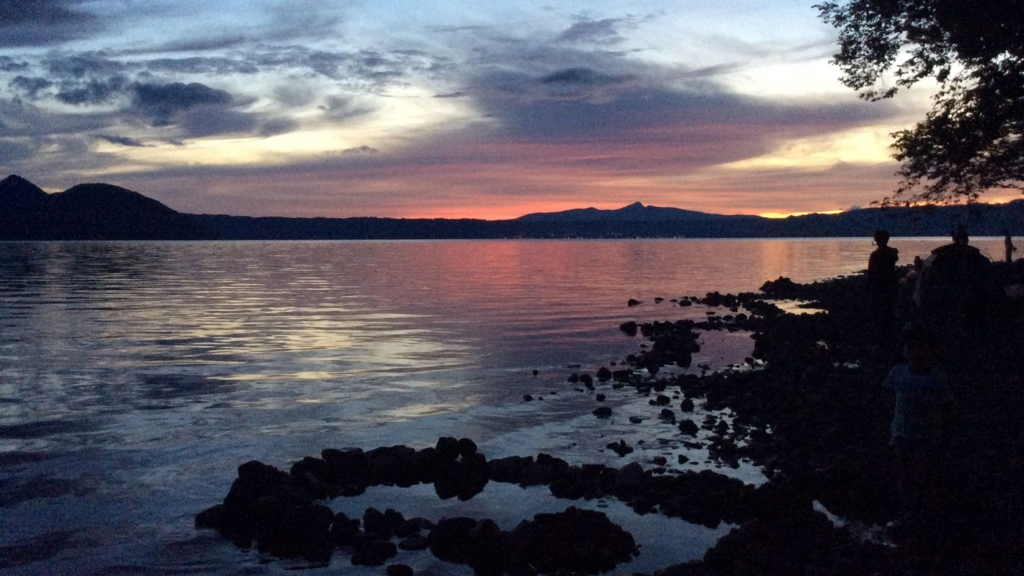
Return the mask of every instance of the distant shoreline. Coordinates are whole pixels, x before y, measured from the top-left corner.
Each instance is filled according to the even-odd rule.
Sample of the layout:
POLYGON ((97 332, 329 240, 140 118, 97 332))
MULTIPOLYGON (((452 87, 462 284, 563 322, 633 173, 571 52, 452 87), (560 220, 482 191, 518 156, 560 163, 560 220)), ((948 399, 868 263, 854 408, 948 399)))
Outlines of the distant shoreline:
POLYGON ((536 239, 749 239, 870 237, 876 229, 887 229, 893 237, 944 237, 959 225, 965 225, 973 236, 1001 236, 1006 228, 1015 236, 1024 235, 1024 199, 1008 203, 904 208, 863 208, 832 215, 812 214, 776 219, 753 216, 732 216, 633 204, 617 210, 580 209, 546 214, 531 214, 512 220, 353 218, 320 218, 258 217, 180 213, 137 192, 106 184, 82 184, 52 195, 21 177, 10 176, 0 182, 0 240, 383 240, 536 239))

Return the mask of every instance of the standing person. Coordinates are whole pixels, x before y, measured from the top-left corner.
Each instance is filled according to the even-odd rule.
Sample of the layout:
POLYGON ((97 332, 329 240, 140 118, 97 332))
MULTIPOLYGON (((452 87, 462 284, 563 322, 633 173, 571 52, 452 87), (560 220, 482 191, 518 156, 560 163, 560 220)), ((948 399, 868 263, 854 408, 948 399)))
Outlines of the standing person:
POLYGON ((969 245, 969 238, 965 227, 959 225, 952 235, 952 243, 934 249, 924 263, 916 287, 915 300, 919 305, 922 318, 932 332, 939 335, 945 343, 962 340, 964 336, 983 342, 987 337, 987 317, 989 270, 990 261, 976 248, 969 245))
POLYGON ((936 347, 934 337, 919 325, 913 324, 906 328, 903 333, 905 362, 893 367, 882 384, 896 393, 894 413, 890 426, 892 447, 896 457, 899 490, 903 508, 903 520, 916 521, 926 512, 937 469, 936 465, 949 414, 949 403, 941 377, 933 370, 932 362, 936 347))
POLYGON ((880 328, 888 333, 892 330, 895 313, 895 307, 898 291, 898 276, 896 270, 896 264, 898 260, 898 250, 887 245, 891 234, 886 230, 880 229, 875 231, 873 237, 877 248, 870 254, 867 275, 871 297, 872 316, 880 328))
POLYGON ((1008 229, 1004 229, 1005 258, 1007 263, 1012 263, 1013 259, 1012 255, 1016 248, 1013 244, 1011 235, 1008 229))

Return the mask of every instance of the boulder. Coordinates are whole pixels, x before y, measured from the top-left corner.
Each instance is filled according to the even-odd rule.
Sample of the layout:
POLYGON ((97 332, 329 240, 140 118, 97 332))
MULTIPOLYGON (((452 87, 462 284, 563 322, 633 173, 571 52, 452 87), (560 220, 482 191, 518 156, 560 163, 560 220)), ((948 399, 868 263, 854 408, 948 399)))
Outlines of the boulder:
POLYGON ((402 550, 425 550, 429 544, 427 536, 417 535, 413 535, 403 538, 398 544, 398 548, 402 550))
POLYGON ((337 546, 347 546, 353 544, 359 534, 360 519, 350 519, 346 514, 339 512, 334 517, 331 529, 331 538, 337 546))
POLYGON ((601 406, 591 412, 599 418, 609 418, 612 414, 612 408, 605 406, 601 406))
POLYGON ((397 547, 394 543, 386 541, 371 539, 368 538, 361 541, 356 544, 354 553, 351 559, 353 565, 379 566, 384 564, 387 560, 397 555, 397 547))
POLYGON ((386 567, 386 576, 413 576, 414 573, 412 568, 407 565, 403 564, 393 564, 386 567))
POLYGON ((696 423, 689 419, 683 419, 678 423, 678 427, 681 433, 691 436, 696 436, 699 430, 699 428, 696 423))
POLYGON ((633 448, 620 439, 618 442, 609 443, 606 447, 613 451, 621 457, 633 452, 633 448))

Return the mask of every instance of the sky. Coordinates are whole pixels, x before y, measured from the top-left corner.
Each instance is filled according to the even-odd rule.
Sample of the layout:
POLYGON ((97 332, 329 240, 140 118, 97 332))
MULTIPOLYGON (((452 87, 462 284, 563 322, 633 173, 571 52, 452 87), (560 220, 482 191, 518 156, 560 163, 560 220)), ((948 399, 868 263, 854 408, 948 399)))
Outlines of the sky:
POLYGON ((580 207, 617 208, 634 202, 718 213, 776 215, 850 209, 890 195, 897 183, 889 133, 915 124, 931 106, 929 89, 916 87, 887 102, 867 103, 841 84, 829 58, 836 50, 836 30, 818 20, 813 0, 632 1, 410 0, 0 0, 0 177, 16 173, 53 192, 84 182, 105 182, 133 189, 182 212, 264 216, 505 218, 580 207))

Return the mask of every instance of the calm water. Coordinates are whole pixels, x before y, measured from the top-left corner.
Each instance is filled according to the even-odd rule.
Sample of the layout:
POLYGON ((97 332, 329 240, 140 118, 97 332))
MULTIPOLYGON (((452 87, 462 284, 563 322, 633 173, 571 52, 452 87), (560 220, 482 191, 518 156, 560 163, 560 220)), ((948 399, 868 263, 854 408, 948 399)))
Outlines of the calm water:
MULTIPOLYGON (((702 317, 704 309, 675 307, 667 299, 712 291, 755 291, 765 280, 784 275, 803 282, 862 270, 872 249, 870 240, 850 240, 117 243, 0 243, 0 568, 15 573, 277 573, 287 567, 279 562, 260 564, 255 553, 238 551, 212 534, 192 530, 192 515, 222 499, 240 463, 253 458, 281 466, 327 447, 432 444, 439 435, 473 436, 489 457, 548 451, 574 462, 628 463, 601 450, 603 435, 670 439, 672 430, 593 422, 593 397, 573 390, 564 380, 578 365, 586 371, 635 351, 640 343, 617 332, 620 321, 702 317), (523 393, 546 397, 544 401, 522 403, 523 393), (645 302, 627 309, 629 297, 645 302)), ((483 495, 467 503, 439 502, 427 488, 370 490, 363 498, 330 503, 336 509, 357 512, 373 504, 437 518, 458 513, 493 518, 506 530, 535 513, 568 506, 541 491, 491 484, 483 495)), ((595 504, 636 535, 644 553, 621 571, 650 570, 700 555, 727 527, 714 532, 678 521, 642 519, 613 502, 595 504)), ((747 336, 711 334, 698 360, 721 366, 749 352, 747 336)), ((403 552, 397 559, 425 573, 471 573, 439 563, 428 554, 403 552)), ((944 242, 940 239, 896 240, 904 263, 944 242)), ((608 399, 624 416, 645 406, 624 394, 608 399)), ((382 569, 353 569, 339 553, 329 572, 380 574, 382 569)), ((992 257, 1000 255, 1001 239, 974 242, 992 257)), ((642 462, 653 454, 640 450, 630 457, 642 462)))

